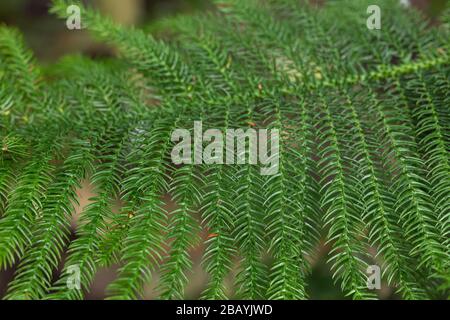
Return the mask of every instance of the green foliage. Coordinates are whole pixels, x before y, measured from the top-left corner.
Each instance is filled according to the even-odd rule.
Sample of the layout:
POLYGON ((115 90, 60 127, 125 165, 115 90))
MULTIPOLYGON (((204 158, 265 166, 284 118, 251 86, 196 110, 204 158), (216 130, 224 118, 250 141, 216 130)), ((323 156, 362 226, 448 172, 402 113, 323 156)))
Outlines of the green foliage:
POLYGON ((307 278, 319 247, 325 242, 333 277, 346 295, 356 299, 376 298, 376 292, 367 289, 367 265, 380 264, 384 280, 406 299, 438 298, 448 293, 450 240, 450 44, 449 9, 444 13, 438 26, 430 27, 419 13, 402 7, 394 0, 352 0, 330 1, 322 8, 297 0, 218 0, 214 11, 197 16, 168 18, 149 27, 154 37, 140 29, 125 29, 77 1, 53 0, 52 12, 65 19, 67 6, 77 2, 82 9, 82 22, 95 36, 119 49, 119 58, 100 62, 81 57, 68 57, 42 70, 36 65, 17 31, 0 26, 0 269, 17 267, 5 299, 82 299, 91 286, 99 267, 120 265, 116 278, 106 289, 111 299, 140 299, 154 272, 162 274, 157 289, 162 299, 182 299, 193 265, 191 251, 204 241, 205 249, 202 264, 210 278, 201 298, 286 299, 308 299, 307 278), (261 176, 257 165, 173 165, 171 133, 178 128, 191 128, 195 119, 209 128, 272 128, 280 130, 279 173, 272 176, 261 176), (96 192, 81 214, 73 241, 70 236, 72 215, 78 199, 76 191, 87 178, 96 192), (366 29, 367 5, 378 4, 382 11, 382 30, 366 29), (82 290, 67 287, 73 265, 79 268, 82 290), (167 197, 177 208, 168 211, 167 197), (232 286, 225 279, 236 272, 232 286), (53 276, 64 262, 59 277, 53 276))

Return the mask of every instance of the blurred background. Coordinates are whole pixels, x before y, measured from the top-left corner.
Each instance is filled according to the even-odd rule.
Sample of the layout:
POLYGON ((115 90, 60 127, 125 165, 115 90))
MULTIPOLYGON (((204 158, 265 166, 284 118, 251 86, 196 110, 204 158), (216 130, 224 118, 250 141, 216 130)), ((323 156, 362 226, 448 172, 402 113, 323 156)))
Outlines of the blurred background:
MULTIPOLYGON (((94 56, 107 54, 107 49, 95 43, 86 31, 71 32, 65 28, 65 24, 54 16, 47 13, 50 5, 50 0, 0 0, 0 23, 18 27, 25 34, 28 45, 32 48, 39 60, 46 62, 52 61, 64 54, 80 52, 94 56)), ((116 21, 126 25, 137 25, 144 24, 163 16, 180 13, 187 13, 198 10, 205 10, 208 6, 208 0, 88 0, 87 2, 92 3, 105 13, 111 16, 116 21)))
MULTIPOLYGON (((112 55, 111 49, 97 42, 85 31, 69 31, 65 26, 65 22, 58 19, 54 16, 48 14, 50 0, 0 0, 0 24, 17 27, 24 34, 27 44, 41 63, 52 63, 64 55, 68 54, 81 53, 96 58, 112 55)), ((92 3, 119 23, 126 25, 146 25, 159 18, 170 15, 182 13, 188 14, 200 10, 207 10, 213 6, 206 0, 84 0, 92 3)), ((314 299, 344 299, 337 285, 333 285, 330 272, 325 262, 325 255, 328 250, 327 246, 321 245, 320 252, 313 263, 313 270, 309 280, 309 296, 314 299)), ((186 297, 192 299, 198 298, 203 290, 207 282, 207 275, 202 269, 200 263, 204 248, 200 246, 191 251, 194 267, 186 292, 186 297)), ((92 291, 86 295, 88 299, 101 299, 105 297, 105 288, 115 277, 116 268, 99 270, 92 291)), ((410 0, 411 3, 429 16, 432 23, 436 23, 438 15, 446 5, 448 0, 410 0)), ((74 216, 74 227, 76 224, 77 217, 87 203, 89 198, 93 196, 91 185, 86 181, 83 188, 78 191, 81 204, 74 216)), ((0 273, 0 298, 5 294, 7 284, 13 276, 15 270, 11 269, 0 273)), ((381 299, 397 299, 393 289, 384 285, 379 293, 381 299)), ((155 272, 152 283, 147 287, 146 299, 156 298, 154 290, 159 274, 155 272)), ((233 295, 232 283, 235 274, 231 274, 227 280, 230 284, 230 294, 233 295)), ((319 4, 327 0, 310 0, 319 4)))
MULTIPOLYGON (((50 0, 0 0, 0 23, 16 26, 25 34, 26 40, 39 60, 43 62, 50 62, 65 54, 81 52, 95 57, 109 54, 108 49, 100 44, 95 43, 85 30, 74 32, 66 30, 64 23, 48 13, 49 4, 50 0)), ((113 17, 116 21, 126 25, 142 25, 164 16, 201 10, 205 10, 212 7, 209 0, 85 0, 85 2, 94 3, 99 9, 113 17)), ((415 6, 427 13, 432 18, 436 17, 448 0, 408 0, 415 6)), ((310 0, 311 2, 322 3, 327 0, 310 0)))

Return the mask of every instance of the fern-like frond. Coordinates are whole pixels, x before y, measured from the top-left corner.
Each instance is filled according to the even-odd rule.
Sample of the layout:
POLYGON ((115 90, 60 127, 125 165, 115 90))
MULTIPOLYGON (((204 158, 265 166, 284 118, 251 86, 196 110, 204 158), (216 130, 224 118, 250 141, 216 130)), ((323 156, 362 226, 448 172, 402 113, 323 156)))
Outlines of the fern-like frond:
MULTIPOLYGON (((61 146, 61 137, 56 127, 48 124, 54 131, 52 134, 46 133, 40 136, 40 141, 33 151, 35 157, 22 168, 21 172, 17 177, 17 183, 14 188, 7 198, 8 205, 0 221, 0 268, 5 268, 14 264, 18 257, 22 256, 27 246, 31 244, 32 234, 31 230, 34 223, 42 214, 42 199, 50 183, 53 179, 54 166, 49 163, 61 146)), ((38 135, 38 130, 33 132, 38 135)))
POLYGON ((51 285, 53 271, 57 269, 61 253, 68 240, 71 215, 74 209, 73 205, 77 200, 75 189, 80 187, 80 181, 86 177, 86 173, 90 171, 93 162, 92 147, 88 141, 73 141, 73 150, 55 177, 55 181, 51 184, 47 192, 47 197, 42 206, 42 217, 36 221, 32 231, 32 246, 26 251, 16 272, 16 276, 9 286, 7 299, 43 299, 51 285))
MULTIPOLYGON (((420 265, 441 267, 445 257, 441 243, 437 241, 439 237, 436 228, 436 218, 433 213, 432 201, 428 192, 429 188, 424 173, 424 164, 417 153, 417 145, 413 139, 414 135, 411 131, 407 110, 396 106, 406 103, 404 95, 397 90, 402 90, 398 81, 393 85, 385 84, 380 87, 387 91, 383 98, 383 103, 377 102, 376 109, 381 128, 380 134, 383 138, 383 161, 393 161, 385 166, 392 167, 392 178, 393 188, 398 198, 395 205, 395 209, 403 222, 403 226, 407 240, 414 244, 411 254, 419 257, 420 265), (400 101, 396 97, 400 95, 400 101)), ((371 89, 369 93, 373 96, 375 95, 371 89)))
POLYGON ((40 72, 34 60, 32 53, 25 47, 22 35, 16 30, 4 26, 0 26, 0 58, 2 61, 2 71, 4 79, 8 79, 8 82, 1 81, 13 95, 12 104, 8 111, 12 113, 11 117, 11 126, 18 121, 27 123, 31 121, 31 117, 35 116, 37 111, 42 108, 39 99, 42 96, 39 90, 41 77, 40 72))
POLYGON ((120 256, 125 264, 119 269, 117 279, 107 288, 112 299, 131 299, 140 297, 143 292, 145 283, 150 279, 152 269, 162 260, 162 255, 165 251, 163 247, 163 241, 167 223, 167 213, 161 198, 169 189, 169 180, 167 176, 167 171, 170 166, 168 157, 171 144, 170 138, 171 130, 178 125, 177 116, 168 114, 165 119, 156 120, 150 129, 140 127, 134 137, 134 142, 138 144, 142 157, 136 158, 126 175, 127 175, 123 191, 125 201, 129 201, 128 209, 130 221, 123 236, 115 237, 115 241, 122 239, 123 243, 120 247, 121 251, 120 256))
MULTIPOLYGON (((380 265, 384 280, 405 299, 441 298, 448 289, 450 217, 449 153, 450 149, 449 10, 445 11, 438 26, 432 26, 419 12, 400 6, 397 0, 339 0, 313 6, 308 0, 214 0, 215 9, 205 14, 171 17, 143 29, 120 26, 83 1, 53 0, 52 12, 67 19, 67 7, 74 4, 80 7, 84 29, 116 49, 117 57, 93 60, 80 56, 70 56, 42 68, 34 60, 18 31, 0 25, 0 269, 15 268, 5 299, 82 299, 91 288, 100 267, 118 267, 116 279, 105 290, 109 299, 138 299, 147 297, 150 280, 156 280, 154 296, 165 299, 184 299, 194 265, 199 261, 208 277, 200 297, 206 299, 306 299, 314 289, 309 287, 310 270, 317 263, 316 254, 325 254, 335 282, 346 295, 356 299, 375 299, 377 292, 371 291, 366 273, 369 263, 380 265), (193 127, 195 121, 201 121, 203 130, 220 129, 223 139, 222 161, 176 164, 172 160, 174 130, 184 128, 201 135, 193 127), (76 191, 87 180, 96 192, 77 218, 72 215, 79 198, 76 191), (382 10, 382 29, 369 31, 366 26, 368 5, 378 5, 382 10), (240 129, 247 135, 241 151, 227 137, 228 129, 240 129), (254 140, 253 132, 268 130, 268 141, 254 140), (277 160, 273 175, 263 175, 270 160, 277 160), (263 145, 267 143, 269 160, 260 158, 263 145), (194 260, 193 253, 202 251, 203 257, 194 260), (80 276, 79 289, 72 272, 80 276)), ((193 159, 201 152, 213 150, 208 140, 194 146, 193 159)))

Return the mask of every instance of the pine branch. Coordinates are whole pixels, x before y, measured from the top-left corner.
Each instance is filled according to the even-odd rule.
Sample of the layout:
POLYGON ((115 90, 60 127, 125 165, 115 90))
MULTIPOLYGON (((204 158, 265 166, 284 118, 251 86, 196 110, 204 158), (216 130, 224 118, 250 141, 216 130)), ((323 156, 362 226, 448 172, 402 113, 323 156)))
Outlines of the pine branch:
POLYGON ((47 197, 42 206, 42 216, 33 227, 32 246, 26 251, 18 268, 14 280, 10 283, 6 299, 43 299, 51 285, 52 273, 58 266, 61 255, 61 251, 68 241, 71 215, 74 210, 72 203, 77 203, 75 188, 79 188, 81 180, 86 177, 86 172, 91 171, 91 166, 93 162, 92 147, 87 141, 73 141, 73 150, 56 176, 54 181, 47 191, 47 197))
POLYGON ((80 269, 81 290, 87 290, 92 282, 96 272, 97 268, 95 261, 95 256, 103 233, 106 228, 107 219, 112 218, 111 203, 120 190, 120 181, 123 169, 119 161, 121 153, 125 143, 129 124, 123 125, 116 123, 112 123, 115 128, 105 128, 105 132, 99 137, 99 141, 93 142, 101 146, 97 152, 96 157, 99 163, 95 166, 94 173, 91 180, 97 194, 98 195, 90 199, 91 203, 87 206, 81 215, 79 226, 77 229, 77 239, 72 242, 68 250, 69 255, 65 262, 61 278, 53 285, 52 292, 47 298, 50 299, 81 299, 84 293, 76 287, 71 288, 67 288, 67 282, 71 277, 70 271, 72 267, 76 267, 80 269))
POLYGON ((45 132, 35 149, 35 157, 22 169, 22 173, 17 178, 17 183, 13 191, 9 194, 7 199, 8 205, 0 222, 0 268, 5 268, 14 264, 17 258, 22 256, 27 246, 31 244, 31 235, 32 226, 36 220, 40 217, 42 210, 42 202, 48 186, 53 179, 54 166, 49 163, 61 146, 61 136, 59 135, 58 128, 50 125, 52 133, 45 132))
POLYGON ((366 291, 366 277, 364 273, 366 269, 366 264, 359 255, 364 256, 364 249, 359 238, 363 238, 361 217, 362 205, 357 188, 358 182, 355 176, 346 174, 346 170, 354 171, 354 165, 351 161, 351 156, 347 156, 345 147, 342 143, 342 136, 338 137, 337 124, 332 115, 330 108, 334 103, 329 98, 325 97, 323 92, 318 91, 317 95, 323 114, 316 114, 315 120, 320 131, 319 137, 320 141, 319 148, 320 160, 318 165, 321 169, 322 197, 321 204, 326 211, 324 218, 325 225, 329 228, 327 239, 332 245, 331 256, 328 261, 332 263, 335 278, 341 279, 341 288, 355 299, 365 299, 373 296, 366 291))
POLYGON ((397 224, 399 217, 393 210, 395 200, 386 186, 382 172, 382 167, 378 155, 381 151, 373 130, 367 122, 369 117, 364 116, 365 110, 365 89, 355 93, 345 92, 346 106, 342 111, 342 116, 352 128, 352 139, 348 141, 353 145, 356 154, 354 158, 359 160, 357 170, 360 174, 362 200, 365 208, 363 219, 369 224, 369 239, 374 246, 379 248, 378 252, 384 259, 386 264, 382 269, 387 276, 389 283, 397 282, 400 290, 407 299, 417 299, 423 297, 423 291, 415 285, 414 272, 409 266, 410 262, 407 255, 399 244, 405 240, 397 236, 401 233, 397 224))
POLYGON ((189 84, 190 80, 187 76, 187 66, 183 65, 177 54, 164 43, 155 39, 150 35, 145 34, 142 30, 124 28, 113 23, 112 20, 101 15, 96 11, 83 5, 79 1, 53 0, 53 5, 51 11, 62 18, 66 18, 66 8, 70 5, 75 4, 79 6, 83 14, 84 23, 88 26, 89 30, 99 37, 103 40, 116 45, 126 59, 145 75, 151 79, 151 84, 154 84, 163 94, 167 94, 184 96, 188 95, 192 89, 191 85, 189 84))
MULTIPOLYGON (((393 175, 393 187, 398 198, 395 209, 403 222, 406 238, 415 246, 411 252, 413 256, 418 255, 422 265, 429 266, 433 264, 438 268, 442 267, 443 252, 436 233, 435 222, 430 196, 427 192, 428 188, 424 179, 422 160, 417 155, 417 147, 411 139, 411 129, 407 127, 409 120, 405 119, 406 115, 404 109, 395 106, 405 101, 403 96, 399 102, 396 97, 399 89, 399 82, 390 94, 387 85, 382 86, 389 94, 383 100, 383 105, 377 102, 376 106, 379 119, 382 128, 380 133, 383 137, 385 150, 383 156, 384 162, 391 158, 395 159, 394 167, 398 169, 392 171, 393 175)), ((386 167, 393 165, 386 163, 386 167)))
POLYGON ((108 290, 112 299, 135 299, 142 295, 145 283, 150 279, 152 267, 158 264, 164 251, 161 247, 163 242, 163 238, 166 228, 166 214, 161 197, 169 188, 166 172, 169 166, 167 157, 170 145, 170 133, 172 129, 176 128, 180 120, 178 116, 168 114, 166 119, 162 119, 156 122, 149 132, 142 128, 137 140, 141 146, 143 154, 143 158, 137 158, 135 163, 128 172, 128 177, 124 187, 125 198, 130 202, 131 221, 128 227, 126 225, 127 234, 123 241, 123 245, 121 249, 121 259, 126 263, 119 270, 118 278, 108 286, 108 290))

